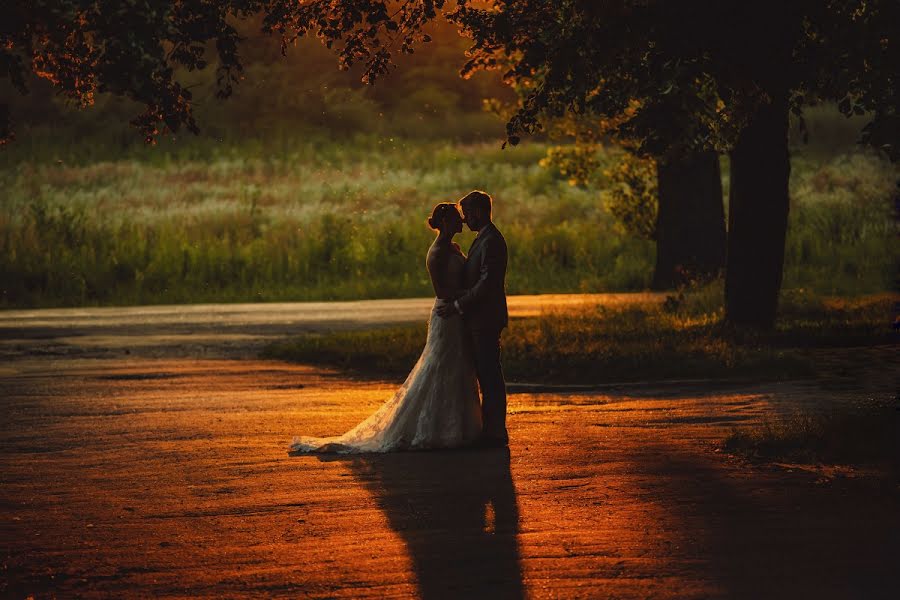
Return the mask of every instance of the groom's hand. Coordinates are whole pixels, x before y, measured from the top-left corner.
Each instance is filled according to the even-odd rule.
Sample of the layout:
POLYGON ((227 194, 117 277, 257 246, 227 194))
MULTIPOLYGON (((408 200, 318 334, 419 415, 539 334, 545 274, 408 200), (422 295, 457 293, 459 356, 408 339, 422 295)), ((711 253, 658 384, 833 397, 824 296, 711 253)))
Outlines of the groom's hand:
POLYGON ((441 317, 448 317, 458 313, 454 302, 448 302, 441 305, 436 308, 436 313, 441 317))

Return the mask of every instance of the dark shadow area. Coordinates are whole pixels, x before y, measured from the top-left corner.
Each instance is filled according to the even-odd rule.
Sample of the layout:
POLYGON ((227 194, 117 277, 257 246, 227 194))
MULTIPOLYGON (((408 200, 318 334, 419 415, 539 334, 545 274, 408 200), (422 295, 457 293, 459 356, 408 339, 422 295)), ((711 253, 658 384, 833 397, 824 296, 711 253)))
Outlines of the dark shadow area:
POLYGON ((894 598, 900 582, 895 559, 900 551, 900 503, 895 492, 874 481, 840 479, 825 481, 813 473, 789 472, 774 467, 754 472, 752 477, 725 477, 715 463, 660 446, 659 461, 650 465, 648 481, 658 483, 645 486, 643 493, 655 499, 668 496, 680 498, 675 515, 688 542, 685 559, 702 561, 707 579, 717 585, 727 598, 894 598))
POLYGON ((356 478, 370 491, 385 514, 392 529, 402 537, 407 546, 422 598, 465 598, 469 597, 520 598, 524 595, 517 538, 519 517, 515 490, 510 471, 510 455, 507 449, 394 453, 348 457, 320 456, 320 460, 345 460, 356 478))

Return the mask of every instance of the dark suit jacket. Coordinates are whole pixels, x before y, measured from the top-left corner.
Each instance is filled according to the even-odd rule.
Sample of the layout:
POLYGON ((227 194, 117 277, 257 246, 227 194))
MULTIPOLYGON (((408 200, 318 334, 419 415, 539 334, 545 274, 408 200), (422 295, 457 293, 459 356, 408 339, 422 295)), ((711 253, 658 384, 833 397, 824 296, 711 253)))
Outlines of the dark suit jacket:
POLYGON ((472 329, 501 331, 508 323, 508 313, 505 289, 505 279, 508 257, 506 242, 499 230, 491 222, 481 230, 470 248, 464 269, 464 287, 467 291, 457 300, 466 324, 472 329))

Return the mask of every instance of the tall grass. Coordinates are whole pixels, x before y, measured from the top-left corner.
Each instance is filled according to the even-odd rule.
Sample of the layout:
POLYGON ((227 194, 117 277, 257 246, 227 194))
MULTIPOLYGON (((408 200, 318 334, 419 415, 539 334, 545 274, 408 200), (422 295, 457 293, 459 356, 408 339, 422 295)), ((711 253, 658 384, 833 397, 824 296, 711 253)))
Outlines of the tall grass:
POLYGON ((791 191, 792 203, 786 247, 785 278, 789 286, 808 288, 831 294, 848 294, 893 289, 898 270, 897 219, 895 202, 900 202, 900 172, 868 154, 857 153, 838 156, 825 162, 799 157, 794 159, 791 191))
MULTIPOLYGON (((73 149, 57 148, 61 160, 29 159, 24 149, 5 154, 0 176, 0 306, 35 306, 255 300, 303 300, 430 295, 422 260, 433 235, 423 224, 434 202, 457 199, 474 188, 486 189, 496 197, 495 217, 510 245, 509 293, 642 290, 648 285, 654 259, 654 244, 625 236, 601 207, 600 190, 574 187, 537 164, 547 149, 537 142, 502 151, 496 144, 460 144, 362 136, 352 142, 335 143, 323 139, 215 145, 207 141, 131 151, 119 160, 81 161, 73 149)), ((889 289, 897 256, 889 210, 897 171, 873 156, 861 154, 820 162, 796 159, 792 183, 793 201, 787 250, 786 285, 836 294, 860 294, 889 289)), ((468 231, 459 237, 464 249, 474 237, 468 231)), ((613 150, 600 156, 601 162, 616 160, 613 150)))

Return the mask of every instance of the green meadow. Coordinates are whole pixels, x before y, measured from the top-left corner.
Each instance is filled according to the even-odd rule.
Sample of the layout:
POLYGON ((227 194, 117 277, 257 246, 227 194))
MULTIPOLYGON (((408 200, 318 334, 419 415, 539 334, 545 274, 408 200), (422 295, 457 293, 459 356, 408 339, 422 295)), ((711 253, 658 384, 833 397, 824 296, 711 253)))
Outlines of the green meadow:
MULTIPOLYGON (((647 288, 654 263, 654 243, 629 236, 604 208, 603 179, 588 188, 572 186, 561 175, 538 164, 548 147, 537 142, 503 150, 498 144, 411 140, 371 136, 337 142, 324 138, 280 143, 232 145, 209 140, 152 147, 129 146, 117 157, 96 158, 73 148, 44 155, 32 146, 8 149, 0 174, 3 195, 0 207, 0 304, 7 307, 368 298, 430 295, 422 260, 433 234, 424 224, 435 202, 453 200, 478 187, 495 196, 495 219, 510 241, 509 293, 633 291, 647 288)), ((889 289, 897 256, 890 210, 896 170, 878 157, 859 152, 823 158, 794 158, 785 287, 852 296, 889 289)), ((615 164, 619 150, 601 150, 600 164, 615 164)), ((474 236, 467 231, 459 238, 465 249, 474 236)))

